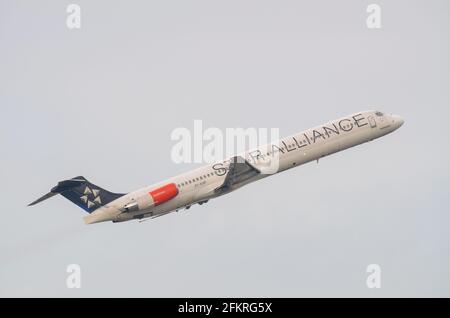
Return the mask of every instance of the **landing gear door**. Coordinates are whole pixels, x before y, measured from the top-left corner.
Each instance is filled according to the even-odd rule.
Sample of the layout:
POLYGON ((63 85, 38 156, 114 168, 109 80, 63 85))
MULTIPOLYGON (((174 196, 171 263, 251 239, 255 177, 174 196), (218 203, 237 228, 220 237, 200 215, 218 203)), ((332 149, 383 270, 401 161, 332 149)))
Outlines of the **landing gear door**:
POLYGON ((376 122, 373 116, 369 116, 368 119, 369 123, 371 128, 375 128, 377 126, 376 123, 376 122))

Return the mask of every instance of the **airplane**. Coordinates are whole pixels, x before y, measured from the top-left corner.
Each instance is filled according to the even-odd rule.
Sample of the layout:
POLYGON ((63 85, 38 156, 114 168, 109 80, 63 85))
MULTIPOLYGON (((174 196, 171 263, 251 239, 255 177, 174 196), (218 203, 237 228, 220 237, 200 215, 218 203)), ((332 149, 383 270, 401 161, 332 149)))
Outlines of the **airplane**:
POLYGON ((247 184, 300 165, 313 161, 317 161, 323 157, 375 139, 391 133, 403 125, 404 121, 400 116, 372 110, 352 114, 282 139, 218 162, 204 166, 163 181, 126 194, 110 192, 91 183, 81 176, 61 181, 45 195, 29 204, 29 207, 56 195, 60 194, 86 211, 88 215, 84 217, 85 224, 90 224, 108 221, 119 222, 156 218, 181 209, 188 209, 195 204, 203 204, 214 198, 231 192, 247 184), (275 162, 275 172, 266 173, 275 162))

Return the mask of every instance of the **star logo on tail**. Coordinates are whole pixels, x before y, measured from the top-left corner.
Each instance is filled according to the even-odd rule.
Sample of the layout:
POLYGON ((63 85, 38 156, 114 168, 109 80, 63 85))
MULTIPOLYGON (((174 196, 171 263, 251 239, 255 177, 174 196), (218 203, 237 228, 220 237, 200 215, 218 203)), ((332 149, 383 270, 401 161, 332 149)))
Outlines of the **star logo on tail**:
POLYGON ((101 203, 100 190, 98 189, 90 188, 86 186, 82 196, 79 198, 88 206, 86 207, 90 208, 96 205, 101 205, 102 201, 101 203))

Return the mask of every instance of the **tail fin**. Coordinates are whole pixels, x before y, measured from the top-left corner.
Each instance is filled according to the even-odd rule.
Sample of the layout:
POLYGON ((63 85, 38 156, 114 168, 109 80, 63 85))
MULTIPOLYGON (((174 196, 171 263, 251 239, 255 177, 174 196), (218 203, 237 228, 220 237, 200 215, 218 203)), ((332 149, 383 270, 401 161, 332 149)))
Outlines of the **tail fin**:
POLYGON ((126 194, 113 193, 103 189, 91 183, 82 176, 79 176, 68 180, 61 181, 54 187, 53 187, 49 193, 29 204, 31 206, 43 201, 57 194, 60 194, 80 207, 88 213, 91 213, 100 207, 109 203, 126 194))

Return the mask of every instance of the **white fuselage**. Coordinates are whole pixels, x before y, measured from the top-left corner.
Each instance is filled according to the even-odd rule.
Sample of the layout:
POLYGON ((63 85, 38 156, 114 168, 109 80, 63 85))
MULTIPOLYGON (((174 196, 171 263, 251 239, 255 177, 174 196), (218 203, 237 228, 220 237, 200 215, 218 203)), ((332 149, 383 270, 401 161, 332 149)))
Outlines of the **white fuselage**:
MULTIPOLYGON (((385 135, 397 129, 404 123, 400 116, 384 114, 376 111, 366 111, 344 117, 296 134, 282 139, 277 142, 259 147, 241 154, 250 164, 259 170, 264 171, 268 162, 277 162, 278 168, 275 173, 306 163, 345 149, 367 142, 385 135)), ((224 183, 230 163, 229 159, 212 164, 207 165, 130 193, 96 210, 85 218, 86 224, 108 221, 118 222, 149 217, 157 217, 182 208, 187 208, 196 203, 203 203, 210 199, 223 194, 214 191, 224 183), (149 193, 168 184, 173 184, 177 193, 174 197, 159 205, 149 204, 149 193), (124 212, 123 207, 128 205, 134 202, 141 208, 124 212)), ((271 175, 272 174, 260 174, 232 189, 235 190, 243 185, 271 175)))

